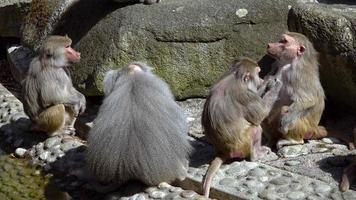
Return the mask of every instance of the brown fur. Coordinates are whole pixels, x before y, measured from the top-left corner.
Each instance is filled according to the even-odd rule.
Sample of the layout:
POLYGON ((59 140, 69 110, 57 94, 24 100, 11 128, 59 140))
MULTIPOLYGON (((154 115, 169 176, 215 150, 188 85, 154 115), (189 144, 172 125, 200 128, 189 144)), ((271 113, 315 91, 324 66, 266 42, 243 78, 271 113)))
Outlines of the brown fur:
MULTIPOLYGON (((268 49, 270 54, 270 52, 275 53, 276 61, 279 68, 280 75, 283 83, 283 86, 279 95, 279 100, 275 102, 271 113, 262 125, 265 134, 274 145, 280 138, 286 139, 292 141, 303 142, 303 139, 319 138, 327 136, 327 133, 324 127, 318 126, 325 105, 324 101, 325 95, 319 79, 319 67, 317 53, 312 44, 304 35, 298 33, 288 32, 285 35, 292 37, 298 45, 304 47, 304 51, 302 55, 292 61, 282 63, 281 60, 288 56, 287 50, 280 50, 285 55, 276 55, 279 50, 268 49), (282 67, 287 64, 291 64, 290 68, 283 71, 282 67), (287 133, 282 133, 283 128, 287 129, 287 133)), ((276 43, 270 44, 275 46, 276 43)))
POLYGON ((276 87, 267 92, 262 99, 259 95, 258 87, 262 84, 261 80, 258 75, 260 69, 255 61, 248 58, 242 58, 233 62, 228 72, 214 85, 209 94, 205 103, 202 115, 202 124, 205 134, 216 150, 217 156, 211 164, 204 179, 204 190, 205 196, 209 196, 209 191, 212 178, 222 163, 228 159, 239 158, 250 158, 252 161, 257 159, 268 151, 267 147, 261 147, 261 131, 260 124, 264 118, 268 115, 272 105, 278 95, 280 87, 276 87))

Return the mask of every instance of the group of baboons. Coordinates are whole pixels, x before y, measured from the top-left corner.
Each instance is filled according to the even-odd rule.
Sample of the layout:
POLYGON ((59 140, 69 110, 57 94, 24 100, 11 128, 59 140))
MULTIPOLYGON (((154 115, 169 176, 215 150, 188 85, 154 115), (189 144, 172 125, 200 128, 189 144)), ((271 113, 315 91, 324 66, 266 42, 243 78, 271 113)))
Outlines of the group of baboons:
MULTIPOLYGON (((319 68, 317 53, 312 44, 304 35, 287 31, 278 42, 268 44, 267 54, 275 59, 272 71, 263 79, 259 77, 260 68, 256 62, 250 58, 242 57, 232 62, 228 70, 211 89, 204 106, 201 120, 204 132, 216 151, 216 157, 209 167, 203 181, 203 193, 208 197, 213 176, 225 161, 236 159, 249 159, 254 162, 274 149, 278 149, 286 145, 301 144, 308 139, 316 139, 332 135, 344 139, 341 135, 329 132, 318 124, 324 109, 324 92, 319 79, 319 68), (268 140, 267 146, 261 145, 262 133, 268 140)), ((138 180, 148 185, 156 185, 162 182, 171 182, 177 179, 185 179, 192 149, 187 136, 188 129, 184 113, 175 101, 168 85, 162 80, 151 72, 151 68, 143 62, 133 62, 119 70, 108 71, 104 79, 104 99, 88 138, 87 165, 92 174, 100 180, 120 185, 130 180, 138 180)), ((86 110, 86 97, 73 87, 72 82, 65 69, 72 64, 80 61, 80 53, 71 48, 71 39, 63 36, 49 36, 38 50, 38 54, 32 61, 25 79, 22 83, 23 89, 23 100, 25 111, 33 123, 31 130, 45 132, 52 136, 73 131, 76 118, 86 110)), ((353 181, 356 170, 356 164, 345 169, 340 187, 344 192, 353 181)), ((159 0, 140 0, 140 2, 151 3, 159 2, 159 0)), ((352 142, 348 145, 353 148, 352 142)))

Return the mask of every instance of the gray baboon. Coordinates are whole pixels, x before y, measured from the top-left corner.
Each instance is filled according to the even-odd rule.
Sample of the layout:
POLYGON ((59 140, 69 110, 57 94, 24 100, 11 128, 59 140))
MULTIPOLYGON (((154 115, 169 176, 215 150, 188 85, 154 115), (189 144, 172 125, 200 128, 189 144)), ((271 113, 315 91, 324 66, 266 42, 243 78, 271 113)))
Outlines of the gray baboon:
POLYGON ((185 117, 183 111, 177 104, 167 84, 155 75, 151 73, 150 68, 146 64, 139 62, 134 62, 120 70, 113 70, 107 73, 104 79, 104 88, 105 98, 99 110, 99 113, 89 134, 88 141, 87 163, 90 171, 101 181, 110 182, 120 185, 130 180, 138 180, 148 185, 156 185, 161 182, 170 182, 176 179, 185 177, 188 164, 188 159, 191 147, 187 139, 187 126, 185 117))
POLYGON ((33 122, 32 130, 47 132, 50 136, 63 133, 63 131, 72 129, 77 116, 85 111, 86 101, 84 95, 77 91, 73 86, 70 78, 65 71, 64 68, 72 64, 80 61, 80 54, 70 47, 71 43, 71 38, 60 36, 49 36, 39 49, 38 54, 31 62, 27 75, 22 83, 23 89, 24 110, 33 122))

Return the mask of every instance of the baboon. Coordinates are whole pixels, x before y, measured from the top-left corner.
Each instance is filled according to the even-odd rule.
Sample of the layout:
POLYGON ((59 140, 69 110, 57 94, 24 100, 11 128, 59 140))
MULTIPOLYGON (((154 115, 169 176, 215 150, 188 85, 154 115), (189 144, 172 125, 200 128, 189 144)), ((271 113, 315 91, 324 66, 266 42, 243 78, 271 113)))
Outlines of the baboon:
POLYGON ((319 77, 319 71, 318 54, 307 37, 299 33, 291 32, 286 32, 277 43, 269 43, 267 49, 267 53, 276 60, 275 64, 277 68, 276 76, 280 77, 283 83, 278 99, 274 104, 271 113, 262 124, 263 130, 271 145, 277 144, 277 149, 288 144, 300 144, 304 143, 304 139, 313 139, 322 138, 329 135, 324 127, 318 125, 325 106, 324 100, 325 96, 319 77))
POLYGON ((270 150, 267 146, 261 146, 262 130, 260 125, 262 121, 269 113, 274 102, 277 98, 282 83, 278 80, 269 80, 270 83, 264 82, 259 76, 260 68, 256 62, 248 58, 241 58, 234 61, 231 66, 229 71, 212 87, 205 103, 202 116, 202 124, 205 134, 215 149, 217 155, 210 165, 204 178, 204 182, 203 187, 205 196, 208 197, 211 183, 213 176, 222 164, 227 160, 239 158, 249 158, 254 161, 267 154, 270 150), (269 90, 263 95, 265 89, 268 83, 269 90))
POLYGON ((171 182, 177 179, 181 179, 185 177, 188 166, 188 160, 191 150, 191 146, 187 139, 187 125, 184 113, 175 101, 168 85, 162 80, 153 74, 150 67, 144 63, 140 62, 133 62, 122 69, 109 71, 105 76, 104 81, 104 91, 105 97, 88 137, 88 146, 87 159, 88 169, 101 181, 113 183, 118 186, 130 180, 138 180, 148 185, 156 185, 162 182, 171 182))
POLYGON ((60 36, 49 36, 38 50, 38 55, 31 61, 28 72, 22 83, 22 94, 25 113, 29 116, 33 123, 32 130, 46 132, 51 136, 64 133, 67 130, 74 130, 73 126, 77 116, 85 111, 86 103, 85 97, 73 87, 72 82, 70 78, 64 69, 72 64, 80 61, 80 53, 71 48, 71 38, 60 36))

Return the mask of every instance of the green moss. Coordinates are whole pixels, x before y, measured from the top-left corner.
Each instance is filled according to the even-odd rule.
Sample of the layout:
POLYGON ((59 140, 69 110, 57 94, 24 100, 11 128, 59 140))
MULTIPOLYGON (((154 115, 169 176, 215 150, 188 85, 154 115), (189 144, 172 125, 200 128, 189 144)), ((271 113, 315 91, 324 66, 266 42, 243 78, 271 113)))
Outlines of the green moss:
POLYGON ((2 166, 0 169, 0 199, 3 200, 37 200, 45 200, 45 188, 48 183, 49 179, 35 173, 36 169, 29 167, 25 161, 16 159, 9 158, 8 156, 0 156, 0 166, 2 166), (31 175, 36 174, 35 177, 31 175))

